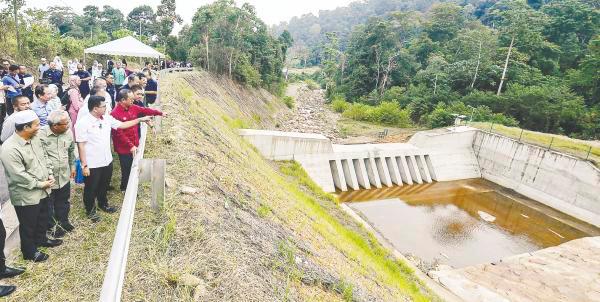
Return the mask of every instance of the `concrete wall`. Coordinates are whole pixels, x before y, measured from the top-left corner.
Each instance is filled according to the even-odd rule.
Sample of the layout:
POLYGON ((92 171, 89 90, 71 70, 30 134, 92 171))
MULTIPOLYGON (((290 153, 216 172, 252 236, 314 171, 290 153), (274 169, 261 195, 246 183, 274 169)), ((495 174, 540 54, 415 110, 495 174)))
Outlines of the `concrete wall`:
POLYGON ((408 143, 420 149, 422 153, 429 154, 438 181, 447 181, 481 177, 479 166, 474 152, 472 147, 474 138, 478 130, 468 127, 453 127, 451 128, 437 129, 429 131, 418 132, 410 139, 408 143))
POLYGON ((513 139, 494 134, 478 131, 473 142, 473 148, 476 154, 481 170, 482 177, 505 187, 510 188, 528 197, 548 205, 563 212, 600 227, 600 170, 588 162, 563 154, 519 142, 513 139))
POLYGON ((248 129, 241 129, 238 133, 255 146, 264 157, 273 160, 289 160, 294 159, 294 155, 329 153, 333 151, 331 141, 326 137, 319 134, 313 134, 290 132, 271 131, 248 129))

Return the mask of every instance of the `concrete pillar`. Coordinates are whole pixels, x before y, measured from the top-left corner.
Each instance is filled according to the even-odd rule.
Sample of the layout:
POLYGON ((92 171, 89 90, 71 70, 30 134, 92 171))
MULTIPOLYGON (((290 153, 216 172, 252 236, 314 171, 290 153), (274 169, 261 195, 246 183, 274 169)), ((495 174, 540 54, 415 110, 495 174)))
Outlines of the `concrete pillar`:
POLYGON ((430 158, 430 155, 424 155, 425 162, 428 170, 433 181, 437 181, 437 176, 436 176, 434 168, 430 158))
POLYGON ((332 175, 335 187, 342 191, 347 191, 347 187, 343 172, 342 173, 341 164, 339 164, 339 160, 330 160, 329 162, 331 171, 331 175, 332 175))
POLYGON ((400 173, 396 162, 394 157, 385 157, 385 161, 388 168, 389 173, 390 171, 390 176, 393 183, 399 186, 403 185, 400 173))
POLYGON ((353 189, 354 190, 359 190, 359 187, 356 174, 353 163, 351 159, 341 159, 341 164, 346 182, 347 186, 353 189))
POLYGON ((387 165, 385 161, 385 158, 377 157, 375 158, 374 158, 380 179, 381 183, 387 186, 387 187, 391 187, 392 183, 390 177, 390 173, 388 169, 387 165))
POLYGON ((370 183, 377 188, 381 188, 381 182, 379 178, 378 173, 375 162, 373 158, 365 158, 364 160, 367 173, 370 183))
POLYGON ((414 156, 410 155, 405 157, 407 158, 406 159, 410 173, 410 174, 412 177, 413 181, 419 184, 422 184, 422 179, 418 170, 414 156))
POLYGON ((369 189, 371 188, 366 169, 365 165, 362 159, 352 159, 353 164, 358 183, 359 185, 365 189, 369 189))
POLYGON ((412 178, 408 169, 408 165, 405 156, 398 156, 397 155, 396 160, 402 180, 405 183, 409 185, 413 184, 412 178))
POLYGON ((428 182, 426 183, 431 183, 432 181, 425 163, 424 159, 422 155, 415 155, 415 159, 417 164, 418 170, 423 181, 428 182))

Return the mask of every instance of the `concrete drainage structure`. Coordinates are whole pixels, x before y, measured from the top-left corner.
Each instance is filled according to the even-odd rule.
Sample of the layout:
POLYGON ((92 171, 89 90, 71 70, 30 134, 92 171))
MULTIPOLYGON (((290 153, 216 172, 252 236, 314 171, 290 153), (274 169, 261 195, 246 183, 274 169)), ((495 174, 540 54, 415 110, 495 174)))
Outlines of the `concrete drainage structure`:
POLYGON ((406 143, 343 145, 332 144, 324 135, 247 129, 240 130, 240 134, 255 146, 264 157, 273 160, 295 160, 301 164, 311 178, 327 192, 376 188, 396 186, 473 178, 484 178, 600 228, 600 170, 588 162, 565 154, 531 145, 503 136, 489 133, 470 127, 462 126, 418 132, 406 143))
MULTIPOLYGON (((255 130, 241 130, 240 134, 256 146, 263 156, 272 160, 297 160, 313 180, 328 192, 377 188, 473 178, 482 178, 503 186, 592 225, 600 228, 600 170, 589 162, 565 154, 528 144, 506 137, 463 126, 416 133, 407 143, 390 144, 335 145, 322 135, 255 130)), ((496 263, 476 265, 463 268, 428 272, 430 276, 463 301, 583 301, 600 300, 600 283, 589 280, 597 280, 600 262, 597 251, 600 246, 600 236, 575 240, 531 253, 507 257, 496 263)), ((366 226, 371 227, 346 206, 342 205, 354 217, 366 226)), ((454 300, 455 296, 446 294, 443 290, 434 290, 449 300, 454 300)), ((432 289, 438 286, 420 276, 432 289)), ((399 258, 403 257, 399 252, 393 251, 399 258)))

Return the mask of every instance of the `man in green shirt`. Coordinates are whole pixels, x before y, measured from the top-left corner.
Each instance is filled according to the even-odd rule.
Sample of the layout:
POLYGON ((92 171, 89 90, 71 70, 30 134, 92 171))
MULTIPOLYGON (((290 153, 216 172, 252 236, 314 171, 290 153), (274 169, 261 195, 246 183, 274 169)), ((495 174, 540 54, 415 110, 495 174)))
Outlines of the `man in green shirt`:
POLYGON ((114 79, 114 85, 117 91, 118 92, 121 88, 121 87, 124 83, 126 76, 125 70, 122 66, 120 62, 116 62, 116 67, 112 70, 112 74, 114 79))
POLYGON ((40 121, 36 114, 31 110, 14 113, 15 128, 16 132, 2 146, 0 157, 5 170, 11 202, 14 206, 19 222, 19 232, 21 243, 21 249, 24 259, 39 262, 47 260, 48 255, 38 250, 39 246, 52 247, 62 244, 61 240, 49 239, 46 235, 48 221, 47 212, 48 195, 55 181, 52 172, 52 166, 46 155, 41 141, 36 135, 40 128, 40 121))
POLYGON ((70 224, 68 216, 70 209, 70 180, 74 178, 75 174, 75 146, 72 135, 70 131, 70 120, 66 111, 60 110, 54 110, 48 117, 48 126, 41 129, 39 136, 43 143, 47 155, 53 167, 53 174, 55 178, 55 183, 51 188, 52 190, 48 204, 48 210, 50 222, 48 228, 53 233, 55 238, 63 237, 66 231, 70 232, 75 228, 70 224))

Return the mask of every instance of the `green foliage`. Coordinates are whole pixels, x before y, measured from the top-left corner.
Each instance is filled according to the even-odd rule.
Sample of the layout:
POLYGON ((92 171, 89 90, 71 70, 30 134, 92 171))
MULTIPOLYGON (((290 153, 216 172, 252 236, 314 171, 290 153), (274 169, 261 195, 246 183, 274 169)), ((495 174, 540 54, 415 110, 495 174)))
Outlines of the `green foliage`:
POLYGON ((311 64, 319 64, 322 70, 315 78, 326 90, 327 97, 335 102, 333 108, 348 118, 369 122, 404 125, 408 122, 398 112, 407 113, 412 122, 433 127, 449 126, 454 121, 453 114, 472 115, 474 121, 488 121, 511 126, 518 125, 529 129, 589 138, 599 138, 598 108, 600 104, 600 61, 600 10, 589 1, 571 0, 535 1, 516 0, 480 1, 406 1, 402 10, 393 7, 397 2, 390 0, 365 2, 336 12, 321 12, 318 18, 311 15, 292 20, 287 28, 296 41, 303 41, 294 51, 311 64), (333 19, 343 21, 349 14, 358 19, 363 15, 358 6, 370 13, 371 18, 366 18, 350 32, 323 21, 333 19), (375 5, 386 9, 387 17, 371 9, 375 5), (300 23, 314 32, 297 28, 300 23), (337 95, 351 103, 334 100, 337 95), (500 87, 507 57, 506 74, 500 87), (387 102, 398 104, 398 109, 387 102))
POLYGON ((346 108, 342 114, 344 117, 360 121, 365 121, 385 125, 400 127, 407 127, 411 126, 410 111, 401 109, 397 103, 391 102, 383 102, 376 106, 372 106, 360 103, 349 104, 342 101, 344 100, 335 100, 337 106, 346 108))
POLYGON ((195 14, 190 27, 182 29, 177 40, 177 46, 170 46, 170 53, 177 54, 185 49, 189 49, 188 57, 198 66, 215 73, 224 74, 245 84, 263 87, 277 94, 281 94, 283 80, 281 71, 283 67, 284 52, 288 48, 283 43, 292 43, 287 39, 283 38, 279 41, 270 35, 264 22, 257 17, 254 7, 246 3, 240 7, 236 6, 233 0, 220 0, 210 4, 201 6, 195 14))
POLYGON ((321 88, 319 84, 313 80, 311 79, 306 79, 305 82, 307 86, 310 90, 317 90, 321 88))
POLYGON ((284 103, 289 109, 293 109, 295 105, 295 101, 294 101, 293 97, 289 96, 284 96, 282 99, 284 103))
POLYGON ((410 116, 408 110, 402 110, 397 103, 391 102, 383 102, 372 109, 369 117, 369 121, 385 125, 393 126, 398 127, 409 127, 411 123, 410 122, 410 116))
POLYGON ((427 116, 427 125, 432 128, 446 127, 453 124, 454 120, 453 114, 446 104, 442 103, 438 103, 434 110, 427 116))
POLYGON ((335 112, 342 113, 348 109, 350 105, 349 103, 345 101, 342 97, 338 96, 335 96, 332 101, 331 104, 332 108, 335 112))
POLYGON ((348 118, 360 121, 369 121, 370 119, 371 114, 372 110, 372 106, 360 103, 353 103, 344 111, 342 115, 347 118, 348 118))

